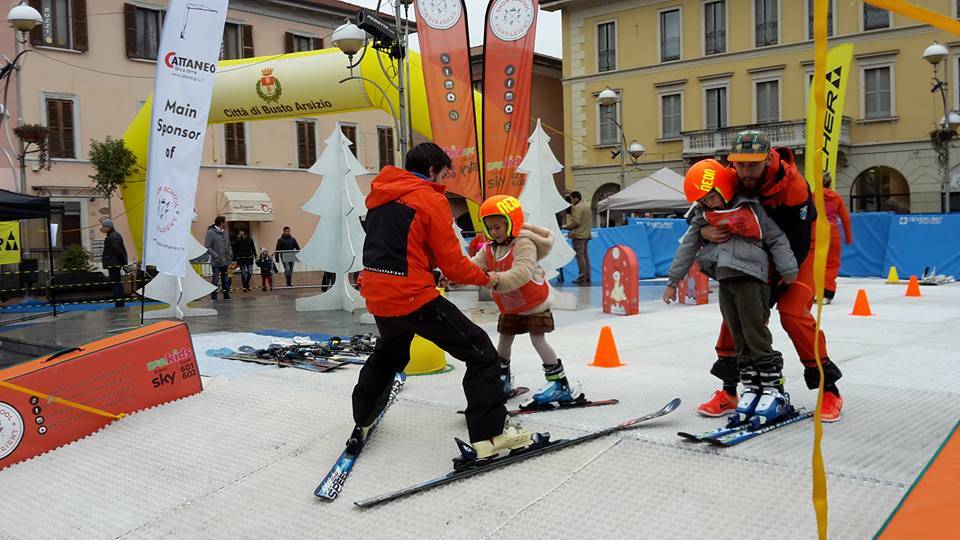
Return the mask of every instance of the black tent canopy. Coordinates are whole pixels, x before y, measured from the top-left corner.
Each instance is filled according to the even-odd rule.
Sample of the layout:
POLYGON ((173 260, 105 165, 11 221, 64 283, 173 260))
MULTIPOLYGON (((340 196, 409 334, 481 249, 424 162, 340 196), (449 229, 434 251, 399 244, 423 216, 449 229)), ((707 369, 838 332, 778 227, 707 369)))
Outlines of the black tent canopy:
POLYGON ((8 221, 37 218, 44 219, 49 219, 50 215, 50 201, 48 197, 39 197, 22 194, 0 189, 0 221, 8 221))

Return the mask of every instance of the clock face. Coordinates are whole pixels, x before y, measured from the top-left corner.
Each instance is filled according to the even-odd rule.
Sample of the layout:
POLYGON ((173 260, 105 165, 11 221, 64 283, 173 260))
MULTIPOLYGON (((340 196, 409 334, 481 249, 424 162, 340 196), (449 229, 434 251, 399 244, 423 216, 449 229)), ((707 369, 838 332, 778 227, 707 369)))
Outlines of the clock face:
POLYGON ((490 13, 489 24, 492 31, 499 38, 505 41, 515 41, 526 36, 534 20, 536 6, 533 0, 494 0, 490 13))
POLYGON ((462 13, 462 5, 460 0, 417 0, 416 5, 421 19, 432 28, 443 30, 451 27, 460 20, 462 13))

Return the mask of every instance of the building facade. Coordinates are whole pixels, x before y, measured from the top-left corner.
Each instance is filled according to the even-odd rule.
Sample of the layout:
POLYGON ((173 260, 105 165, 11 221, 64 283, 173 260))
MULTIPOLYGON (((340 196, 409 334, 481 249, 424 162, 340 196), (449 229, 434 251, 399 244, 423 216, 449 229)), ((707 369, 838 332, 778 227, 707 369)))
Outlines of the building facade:
MULTIPOLYGON (((166 1, 137 0, 29 0, 45 20, 27 39, 19 79, 21 102, 17 104, 12 80, 6 105, 9 116, 4 123, 13 143, 0 139, 8 155, 16 156, 19 148, 13 131, 19 114, 27 124, 40 124, 49 127, 48 148, 52 169, 42 170, 33 155, 27 156, 26 194, 50 196, 57 209, 57 250, 78 243, 97 255, 104 235, 98 231, 101 217, 112 216, 132 253, 133 245, 119 195, 108 202, 91 188, 90 139, 121 138, 133 118, 152 92, 156 58, 166 1)), ((393 119, 382 111, 374 110, 324 116, 209 126, 199 179, 193 235, 202 240, 204 231, 217 214, 226 214, 233 230, 246 227, 258 245, 272 250, 283 226, 290 225, 303 246, 316 227, 319 217, 299 209, 317 189, 322 178, 306 172, 323 149, 323 141, 339 127, 353 143, 352 148, 366 170, 373 172, 395 161, 393 119), (241 214, 243 204, 268 198, 272 212, 241 214)), ((361 8, 338 0, 231 0, 223 35, 222 58, 229 59, 279 54, 329 47, 332 31, 361 8)), ((21 191, 16 158, 0 161, 0 188, 21 191)), ((0 50, 13 59, 15 35, 10 27, 0 30, 0 50)), ((45 232, 30 230, 28 246, 46 246, 45 232)))
MULTIPOLYGON (((617 0, 602 2, 587 0, 541 0, 542 9, 563 12, 563 77, 565 112, 567 181, 594 204, 619 190, 619 162, 610 157, 622 145, 617 123, 622 124, 624 140, 639 142, 647 149, 638 166, 628 166, 626 184, 666 165, 682 174, 690 164, 705 157, 724 156, 736 131, 755 127, 767 132, 775 145, 792 147, 803 168, 807 98, 813 70, 812 0, 617 0), (600 106, 596 98, 606 87, 619 93, 619 104, 600 106)), ((843 118, 836 187, 853 211, 940 212, 942 201, 942 175, 929 135, 944 114, 940 93, 930 93, 931 65, 920 56, 935 41, 948 46, 951 55, 940 65, 940 78, 949 82, 948 106, 952 109, 960 104, 960 42, 958 37, 857 1, 829 0, 829 46, 852 42, 854 49, 843 118)), ((929 0, 923 7, 955 17, 960 16, 957 0, 929 0)), ((954 194, 952 208, 960 205, 960 196, 954 194)))

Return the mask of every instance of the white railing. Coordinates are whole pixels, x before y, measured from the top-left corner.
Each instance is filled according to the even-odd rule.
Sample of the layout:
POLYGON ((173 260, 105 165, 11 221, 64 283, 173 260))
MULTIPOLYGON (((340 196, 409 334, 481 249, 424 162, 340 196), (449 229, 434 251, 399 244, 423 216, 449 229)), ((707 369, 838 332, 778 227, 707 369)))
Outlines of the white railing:
MULTIPOLYGON (((683 133, 683 153, 684 157, 707 156, 712 156, 729 151, 735 139, 737 133, 743 130, 754 129, 759 130, 765 133, 773 146, 785 146, 793 148, 804 148, 806 143, 806 120, 801 120, 785 122, 753 125, 731 126, 715 130, 702 130, 683 133)), ((851 145, 849 133, 851 119, 844 116, 841 126, 840 145, 851 145)))

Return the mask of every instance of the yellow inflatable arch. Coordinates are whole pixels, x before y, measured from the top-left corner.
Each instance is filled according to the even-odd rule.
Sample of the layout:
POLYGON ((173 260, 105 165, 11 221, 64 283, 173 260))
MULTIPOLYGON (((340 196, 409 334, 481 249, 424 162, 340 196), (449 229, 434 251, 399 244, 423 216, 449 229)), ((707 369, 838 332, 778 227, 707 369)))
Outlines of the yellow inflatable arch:
MULTIPOLYGON (((377 108, 391 114, 393 110, 399 111, 398 94, 385 75, 380 65, 389 67, 389 58, 369 47, 353 74, 361 76, 373 83, 357 80, 337 82, 351 75, 347 58, 338 48, 218 62, 208 123, 242 122, 334 114, 377 108), (263 76, 273 76, 276 82, 273 93, 268 95, 261 89, 259 82, 263 76), (386 97, 372 85, 377 84, 386 93, 386 97)), ((148 100, 140 110, 124 134, 125 143, 137 157, 139 168, 137 173, 128 178, 120 193, 138 252, 142 249, 146 173, 152 100, 148 100)), ((411 109, 417 113, 411 115, 411 129, 432 140, 420 55, 411 50, 409 87, 411 109)), ((474 91, 477 118, 480 118, 481 95, 474 91)))

